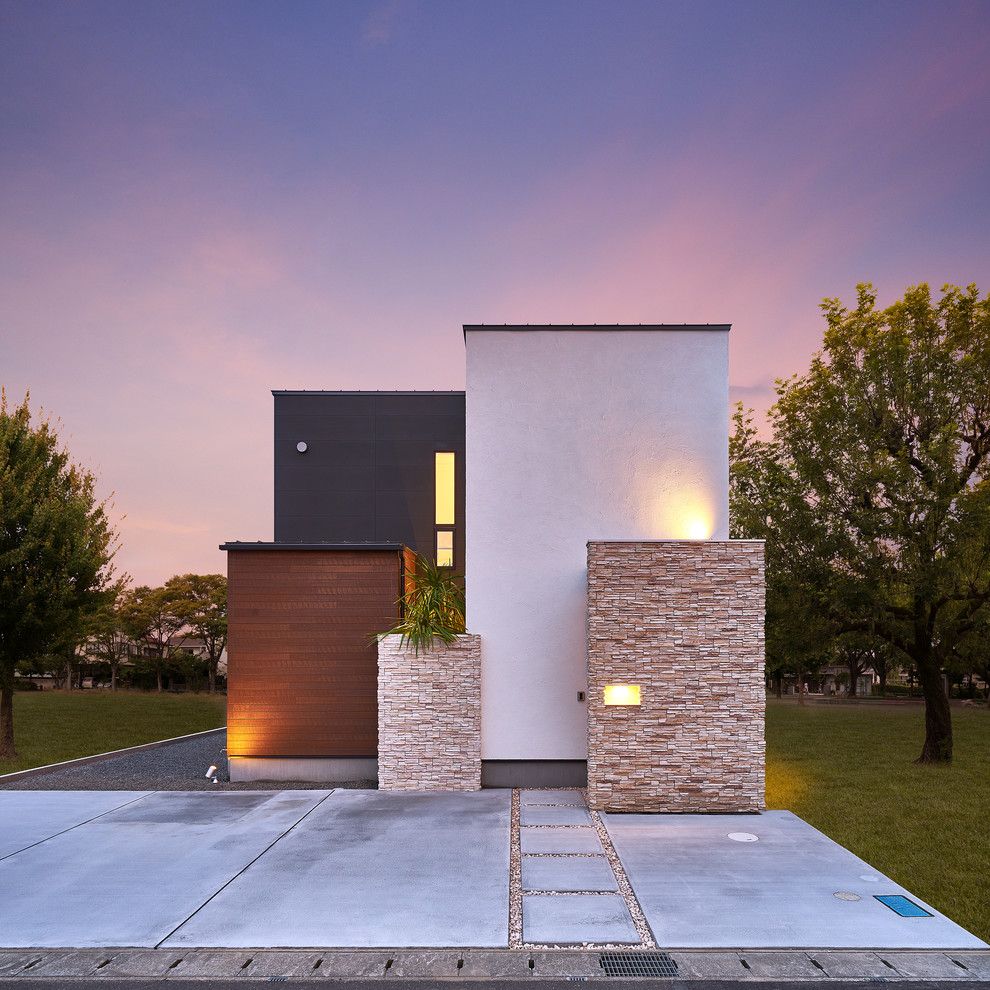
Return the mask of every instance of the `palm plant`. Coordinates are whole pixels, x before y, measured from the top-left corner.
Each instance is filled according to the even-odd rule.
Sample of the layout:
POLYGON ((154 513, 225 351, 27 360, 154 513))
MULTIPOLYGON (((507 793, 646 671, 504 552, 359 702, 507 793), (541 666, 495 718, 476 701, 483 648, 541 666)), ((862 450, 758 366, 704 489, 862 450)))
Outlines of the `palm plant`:
POLYGON ((418 557, 415 572, 407 572, 407 589, 400 600, 402 607, 402 620, 384 635, 400 635, 400 647, 412 646, 416 655, 432 647, 436 638, 447 644, 452 643, 457 635, 465 631, 465 596, 462 575, 455 575, 450 569, 439 567, 427 558, 418 557))

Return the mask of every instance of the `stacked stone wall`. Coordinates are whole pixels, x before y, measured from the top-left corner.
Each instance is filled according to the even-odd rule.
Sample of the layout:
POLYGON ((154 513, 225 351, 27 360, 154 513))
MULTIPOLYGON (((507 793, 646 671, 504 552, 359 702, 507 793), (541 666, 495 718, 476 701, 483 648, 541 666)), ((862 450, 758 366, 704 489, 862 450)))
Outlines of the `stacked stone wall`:
POLYGON ((588 547, 588 792, 592 809, 633 812, 750 812, 764 810, 765 760, 764 733, 764 547, 761 541, 662 542, 589 542, 588 547), (611 684, 638 684, 641 688, 641 706, 604 706, 604 686, 611 684))
POLYGON ((481 786, 480 707, 481 656, 480 635, 463 634, 449 646, 436 639, 434 648, 416 655, 411 647, 400 647, 400 636, 385 636, 378 644, 378 748, 379 790, 479 790, 481 786))

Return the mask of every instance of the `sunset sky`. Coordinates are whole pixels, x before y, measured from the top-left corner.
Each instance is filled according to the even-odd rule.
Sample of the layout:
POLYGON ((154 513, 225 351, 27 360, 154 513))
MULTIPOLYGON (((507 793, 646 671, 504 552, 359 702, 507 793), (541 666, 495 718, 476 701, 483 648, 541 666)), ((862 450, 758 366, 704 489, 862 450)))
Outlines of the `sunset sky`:
POLYGON ((822 336, 821 298, 854 301, 856 282, 872 280, 885 304, 917 282, 990 285, 990 2, 974 2, 559 0, 82 0, 0 0, 0 382, 14 405, 30 390, 32 407, 58 417, 74 459, 95 470, 113 498, 123 544, 116 563, 139 583, 159 584, 175 573, 225 571, 219 542, 272 537, 272 395, 275 389, 460 389, 464 383, 463 323, 730 322, 730 395, 760 409, 773 402, 773 381, 805 369, 822 336))

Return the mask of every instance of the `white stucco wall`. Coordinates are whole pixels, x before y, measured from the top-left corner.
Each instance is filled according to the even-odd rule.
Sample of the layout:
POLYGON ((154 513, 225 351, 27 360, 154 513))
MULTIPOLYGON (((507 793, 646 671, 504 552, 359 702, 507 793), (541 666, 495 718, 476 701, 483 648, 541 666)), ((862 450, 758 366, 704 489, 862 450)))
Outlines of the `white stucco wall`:
POLYGON ((559 760, 587 758, 586 711, 576 694, 586 689, 586 543, 590 540, 651 540, 728 537, 728 328, 678 330, 670 328, 573 330, 569 328, 511 329, 466 327, 466 578, 468 631, 482 636, 482 759, 559 760))

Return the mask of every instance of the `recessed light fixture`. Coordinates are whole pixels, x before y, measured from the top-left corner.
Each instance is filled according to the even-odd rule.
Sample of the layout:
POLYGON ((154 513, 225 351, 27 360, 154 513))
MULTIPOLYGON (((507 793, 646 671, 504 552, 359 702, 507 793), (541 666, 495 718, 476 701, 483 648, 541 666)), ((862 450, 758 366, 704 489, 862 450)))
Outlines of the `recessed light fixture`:
POLYGON ((307 443, 304 441, 300 441, 296 444, 296 448, 299 453, 304 453, 307 451, 308 447, 307 443))

